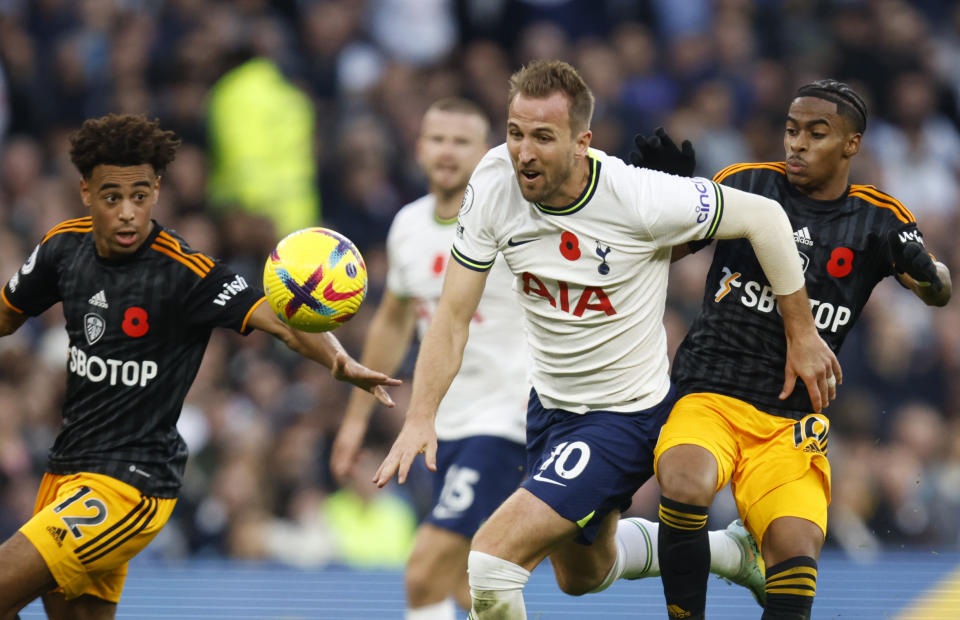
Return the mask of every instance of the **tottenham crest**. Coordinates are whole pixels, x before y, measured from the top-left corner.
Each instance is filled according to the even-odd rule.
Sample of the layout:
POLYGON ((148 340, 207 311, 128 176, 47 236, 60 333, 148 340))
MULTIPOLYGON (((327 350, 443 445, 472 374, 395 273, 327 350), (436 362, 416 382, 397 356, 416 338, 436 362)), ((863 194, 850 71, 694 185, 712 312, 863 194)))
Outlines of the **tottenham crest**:
POLYGON ((468 183, 467 187, 465 189, 460 208, 459 215, 466 215, 470 210, 473 205, 475 192, 471 184, 468 183))
POLYGON ((84 316, 84 331, 87 342, 91 345, 95 344, 102 336, 105 330, 105 323, 102 317, 93 313, 89 313, 84 316))

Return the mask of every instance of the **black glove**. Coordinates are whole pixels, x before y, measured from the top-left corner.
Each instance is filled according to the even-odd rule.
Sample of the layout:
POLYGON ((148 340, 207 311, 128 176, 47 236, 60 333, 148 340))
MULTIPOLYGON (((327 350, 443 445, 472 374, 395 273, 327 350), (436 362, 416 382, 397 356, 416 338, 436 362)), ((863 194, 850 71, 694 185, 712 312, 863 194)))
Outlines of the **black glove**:
POLYGON ((935 291, 940 291, 943 285, 938 275, 936 266, 931 256, 920 242, 910 238, 903 240, 898 231, 893 230, 888 233, 888 243, 890 247, 895 269, 899 273, 905 273, 911 277, 921 286, 932 286, 935 291))
POLYGON ((684 140, 679 149, 671 138, 662 127, 657 127, 653 136, 649 138, 640 134, 635 135, 634 141, 638 151, 631 151, 629 157, 632 165, 660 171, 680 176, 692 177, 696 162, 694 148, 689 140, 684 140))

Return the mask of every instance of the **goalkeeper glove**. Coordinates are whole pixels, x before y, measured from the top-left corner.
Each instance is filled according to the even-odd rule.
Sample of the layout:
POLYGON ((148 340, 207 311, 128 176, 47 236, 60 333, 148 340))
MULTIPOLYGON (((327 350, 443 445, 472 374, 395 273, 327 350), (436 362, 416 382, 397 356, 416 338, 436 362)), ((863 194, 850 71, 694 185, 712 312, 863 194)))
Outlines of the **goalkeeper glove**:
POLYGON ((888 243, 890 247, 895 269, 899 273, 905 273, 915 280, 918 285, 923 287, 932 286, 935 291, 941 290, 942 284, 937 272, 937 268, 932 258, 921 243, 913 239, 904 240, 896 229, 888 232, 888 243))
POLYGON ((692 177, 696 162, 694 148, 689 140, 683 140, 680 149, 662 127, 657 127, 653 136, 647 137, 640 134, 635 135, 634 140, 637 150, 630 152, 630 162, 635 166, 661 171, 680 176, 692 177))

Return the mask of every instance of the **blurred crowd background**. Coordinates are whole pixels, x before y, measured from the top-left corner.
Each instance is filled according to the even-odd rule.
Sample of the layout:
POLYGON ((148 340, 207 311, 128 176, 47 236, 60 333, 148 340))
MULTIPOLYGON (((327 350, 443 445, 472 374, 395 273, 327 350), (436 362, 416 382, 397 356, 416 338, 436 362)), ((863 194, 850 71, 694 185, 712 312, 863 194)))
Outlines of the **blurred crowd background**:
MULTIPOLYGON (((508 76, 531 58, 561 58, 577 66, 597 96, 593 146, 626 157, 634 135, 663 124, 674 137, 695 142, 699 174, 709 176, 733 162, 783 160, 782 138, 785 110, 797 85, 828 76, 848 81, 868 100, 871 115, 852 181, 876 185, 904 202, 917 217, 930 249, 960 275, 960 5, 945 0, 238 0, 0 0, 0 278, 11 276, 47 230, 61 220, 84 215, 66 138, 86 118, 111 112, 147 114, 178 133, 185 141, 163 181, 156 219, 259 283, 264 258, 279 237, 297 228, 324 224, 354 239, 369 264, 370 295, 357 317, 336 333, 355 357, 385 281, 384 238, 395 211, 426 191, 414 155, 421 114, 432 101, 450 94, 479 101, 493 122, 492 144, 503 141, 508 76)), ((335 482, 328 472, 329 447, 349 394, 344 386, 259 333, 243 338, 222 330, 215 332, 179 424, 192 452, 182 496, 171 521, 145 553, 164 557, 221 556, 311 565, 338 562, 362 566, 403 564, 417 519, 428 508, 429 487, 422 467, 407 486, 380 492, 368 481, 402 421, 413 357, 402 372, 406 385, 393 391, 398 409, 376 411, 366 452, 353 479, 335 482)), ((840 398, 830 407, 834 497, 828 543, 865 558, 885 545, 960 550, 960 302, 931 310, 890 279, 879 286, 841 355, 845 375, 840 398)), ((0 537, 5 538, 30 516, 45 457, 59 426, 67 350, 61 312, 56 307, 0 342, 0 537)), ((675 348, 699 305, 710 255, 705 251, 674 265, 666 323, 675 348)), ((631 512, 655 519, 658 492, 653 482, 639 491, 631 512)), ((723 527, 735 515, 729 497, 713 506, 711 527, 723 527)))

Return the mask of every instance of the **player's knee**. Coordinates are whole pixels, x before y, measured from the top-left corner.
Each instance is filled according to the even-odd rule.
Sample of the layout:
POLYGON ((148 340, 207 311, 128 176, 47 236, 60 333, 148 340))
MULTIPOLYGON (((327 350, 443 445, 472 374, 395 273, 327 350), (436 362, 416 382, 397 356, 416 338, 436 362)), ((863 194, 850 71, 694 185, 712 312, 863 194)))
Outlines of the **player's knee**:
POLYGON ((675 501, 695 505, 710 505, 716 492, 717 478, 717 468, 716 461, 710 453, 703 449, 695 446, 679 446, 669 450, 660 458, 658 466, 658 479, 663 495, 675 501), (695 450, 684 450, 680 448, 694 448, 695 450))
POLYGON ((486 553, 471 550, 468 557, 468 566, 469 584, 472 591, 501 591, 522 589, 528 580, 530 575, 529 571, 518 565, 486 553))
MULTIPOLYGON (((433 592, 437 589, 437 580, 433 579, 427 567, 421 564, 412 562, 407 565, 405 576, 405 588, 408 601, 414 606, 421 606, 434 599, 433 592)), ((441 593, 445 595, 449 593, 441 593)))
POLYGON ((61 593, 48 593, 43 596, 43 602, 45 611, 50 620, 114 620, 116 614, 117 604, 99 598, 91 595, 84 595, 67 601, 61 593))
POLYGON ((0 545, 0 620, 17 618, 20 609, 43 593, 57 587, 42 557, 33 545, 21 532, 17 532, 0 545))
POLYGON ((686 504, 701 506, 708 506, 712 503, 715 492, 715 476, 706 475, 701 472, 684 469, 684 470, 665 472, 662 477, 661 488, 662 495, 672 500, 686 504))
POLYGON ((486 553, 471 551, 468 557, 468 567, 470 591, 472 602, 472 610, 471 617, 475 617, 479 620, 491 620, 505 618, 518 618, 525 617, 522 590, 529 579, 530 572, 518 565, 486 553))
POLYGON ((773 565, 795 557, 803 556, 818 559, 824 540, 823 532, 818 525, 808 520, 796 517, 782 517, 772 521, 763 535, 763 549, 764 561, 769 565, 773 565))

